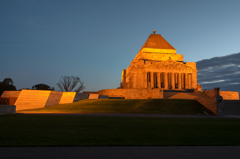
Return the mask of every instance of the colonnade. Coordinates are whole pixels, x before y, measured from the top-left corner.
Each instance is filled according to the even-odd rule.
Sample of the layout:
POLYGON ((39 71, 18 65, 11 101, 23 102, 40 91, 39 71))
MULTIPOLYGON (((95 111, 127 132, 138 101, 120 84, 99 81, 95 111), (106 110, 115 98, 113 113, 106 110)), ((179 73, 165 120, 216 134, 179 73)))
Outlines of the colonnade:
POLYGON ((193 89, 194 86, 196 82, 195 83, 194 75, 191 73, 183 73, 165 72, 147 72, 146 75, 146 80, 144 88, 145 87, 157 88, 172 89, 193 89))

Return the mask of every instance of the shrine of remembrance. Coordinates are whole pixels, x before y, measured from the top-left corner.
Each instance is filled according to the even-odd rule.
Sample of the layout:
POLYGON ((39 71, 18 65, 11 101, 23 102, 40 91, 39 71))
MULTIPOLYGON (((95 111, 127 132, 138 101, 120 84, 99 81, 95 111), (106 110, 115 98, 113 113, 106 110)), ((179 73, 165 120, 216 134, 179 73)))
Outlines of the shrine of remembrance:
POLYGON ((159 98, 163 98, 163 90, 176 90, 197 89, 197 71, 195 62, 183 62, 183 55, 176 53, 176 49, 172 46, 159 34, 155 34, 155 30, 148 38, 136 56, 132 61, 128 68, 122 71, 121 83, 119 89, 110 89, 100 90, 98 94, 105 95, 112 97, 123 97, 126 99, 140 99, 159 98))
POLYGON ((183 62, 183 55, 179 54, 176 54, 176 49, 169 44, 160 34, 151 34, 136 56, 131 63, 131 64, 127 69, 122 71, 122 77, 121 88, 148 88, 148 87, 152 88, 173 89, 193 89, 197 88, 197 71, 195 62, 183 62))

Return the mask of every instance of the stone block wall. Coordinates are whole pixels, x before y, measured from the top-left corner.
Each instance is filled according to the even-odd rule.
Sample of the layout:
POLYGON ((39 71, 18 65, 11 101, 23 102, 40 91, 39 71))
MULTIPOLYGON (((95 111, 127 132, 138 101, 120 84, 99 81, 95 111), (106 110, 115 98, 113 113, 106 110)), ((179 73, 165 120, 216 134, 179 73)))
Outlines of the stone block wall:
MULTIPOLYGON (((239 94, 238 92, 228 91, 219 91, 219 95, 223 97, 224 100, 239 100, 239 94)), ((214 90, 205 90, 204 93, 210 97, 212 97, 216 96, 216 91, 214 90)))
POLYGON ((76 92, 61 92, 46 90, 24 90, 20 91, 4 91, 1 97, 4 96, 4 98, 9 99, 9 104, 14 105, 16 105, 16 110, 35 109, 58 104, 71 103, 72 103, 75 97, 76 92))
POLYGON ((1 96, 2 98, 6 98, 10 97, 14 98, 18 98, 21 92, 22 91, 4 91, 1 96))
POLYGON ((75 97, 73 102, 76 102, 80 100, 87 99, 89 98, 89 94, 85 93, 76 93, 75 97))
POLYGON ((60 101, 62 97, 63 92, 51 91, 51 92, 46 103, 45 108, 46 106, 50 106, 54 105, 59 104, 60 101))
POLYGON ((164 92, 164 99, 191 99, 196 100, 204 106, 210 110, 215 114, 217 114, 217 107, 216 98, 215 96, 211 97, 205 94, 206 93, 198 92, 199 93, 193 92, 164 92))
POLYGON ((217 115, 217 107, 216 98, 212 97, 213 98, 209 97, 204 97, 206 98, 197 98, 196 100, 204 106, 210 110, 216 115, 217 115))
POLYGON ((72 103, 75 97, 76 92, 63 92, 61 99, 59 103, 59 104, 72 103))
POLYGON ((89 94, 89 99, 98 99, 99 95, 100 94, 89 94))
POLYGON ((15 103, 16 107, 16 110, 33 109, 40 108, 44 107, 47 101, 51 91, 35 90, 22 90, 18 98, 15 103))
POLYGON ((219 95, 220 93, 220 96, 222 96, 224 100, 239 100, 239 92, 227 91, 220 91, 219 95))
POLYGON ((162 99, 163 97, 163 90, 158 88, 154 89, 149 88, 145 89, 144 88, 140 89, 110 89, 100 90, 99 93, 101 95, 103 95, 111 97, 124 97, 126 99, 162 99))
POLYGON ((197 94, 198 93, 187 93, 183 92, 185 93, 181 92, 164 92, 163 96, 165 100, 166 99, 194 99, 199 98, 197 94))

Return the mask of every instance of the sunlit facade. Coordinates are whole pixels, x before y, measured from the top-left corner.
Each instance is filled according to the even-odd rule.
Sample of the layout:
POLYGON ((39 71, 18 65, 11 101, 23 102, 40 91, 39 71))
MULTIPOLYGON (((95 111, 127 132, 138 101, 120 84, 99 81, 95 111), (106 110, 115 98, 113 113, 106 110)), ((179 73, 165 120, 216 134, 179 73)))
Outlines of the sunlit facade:
POLYGON ((122 80, 120 88, 160 88, 165 90, 169 90, 196 89, 197 87, 197 71, 195 62, 183 62, 183 55, 176 53, 176 49, 169 44, 161 35, 155 33, 150 35, 136 56, 132 61, 129 67, 122 71, 122 80))

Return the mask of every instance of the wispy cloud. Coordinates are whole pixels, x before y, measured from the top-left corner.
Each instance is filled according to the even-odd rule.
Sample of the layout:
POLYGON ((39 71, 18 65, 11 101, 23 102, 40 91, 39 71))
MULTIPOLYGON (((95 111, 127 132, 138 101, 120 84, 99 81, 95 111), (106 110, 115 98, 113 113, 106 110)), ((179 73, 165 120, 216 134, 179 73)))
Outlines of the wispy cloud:
POLYGON ((205 89, 212 89, 215 87, 220 87, 220 90, 231 91, 235 91, 240 92, 240 51, 239 53, 231 54, 225 56, 210 58, 212 59, 205 59, 197 62, 198 76, 198 83, 202 85, 204 90, 205 89))

